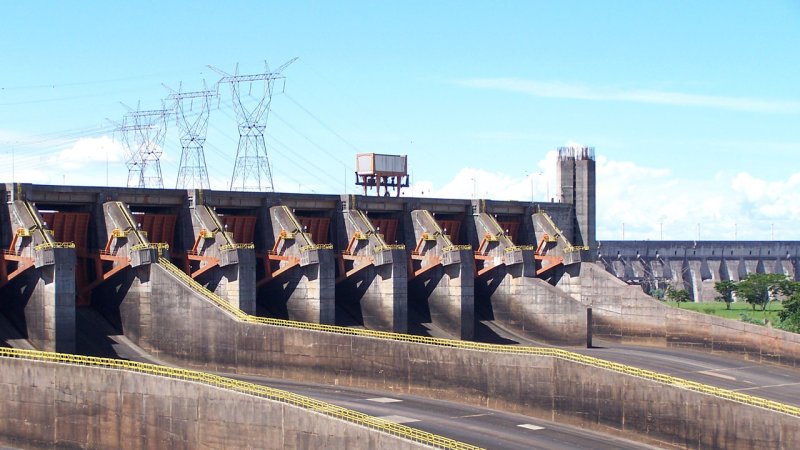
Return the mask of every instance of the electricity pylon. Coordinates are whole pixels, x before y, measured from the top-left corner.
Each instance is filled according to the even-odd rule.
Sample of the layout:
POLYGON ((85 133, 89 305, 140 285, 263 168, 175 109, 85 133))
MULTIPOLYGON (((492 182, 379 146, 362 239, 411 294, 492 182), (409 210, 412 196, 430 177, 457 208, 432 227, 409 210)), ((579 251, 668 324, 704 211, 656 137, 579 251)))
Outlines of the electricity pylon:
POLYGON ((208 173, 203 147, 205 142, 210 112, 210 99, 218 95, 215 91, 206 89, 201 91, 187 92, 175 91, 164 85, 171 93, 167 100, 173 101, 177 125, 179 126, 181 135, 180 139, 182 150, 176 184, 176 188, 191 189, 197 188, 204 189, 210 189, 208 173), (197 114, 193 115, 195 102, 199 103, 197 107, 197 114))
POLYGON ((166 119, 169 113, 167 109, 153 110, 133 110, 129 108, 129 112, 124 116, 122 124, 118 126, 116 131, 122 134, 122 139, 125 145, 127 158, 126 165, 128 169, 127 187, 154 188, 164 188, 160 164, 160 158, 163 152, 163 146, 166 130, 166 119))
POLYGON ((263 73, 248 75, 238 75, 238 66, 233 75, 229 74, 214 67, 208 66, 223 76, 216 85, 227 84, 231 86, 233 106, 236 113, 239 132, 239 141, 230 186, 230 190, 263 190, 274 191, 274 184, 264 137, 275 81, 285 79, 280 73, 298 58, 293 58, 274 71, 270 71, 267 63, 263 73))

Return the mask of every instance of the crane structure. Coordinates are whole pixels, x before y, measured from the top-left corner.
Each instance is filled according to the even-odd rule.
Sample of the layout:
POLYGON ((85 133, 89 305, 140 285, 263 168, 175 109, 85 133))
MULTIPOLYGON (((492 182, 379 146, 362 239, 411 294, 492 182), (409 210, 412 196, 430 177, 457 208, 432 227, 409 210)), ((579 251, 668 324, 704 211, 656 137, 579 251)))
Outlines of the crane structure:
POLYGON ((128 107, 129 111, 123 118, 122 124, 118 124, 116 131, 121 134, 126 154, 126 166, 128 170, 127 187, 160 188, 164 187, 160 163, 160 158, 163 152, 163 145, 166 132, 166 120, 169 114, 169 110, 163 108, 158 110, 133 110, 128 107))
POLYGON ((207 166, 205 158, 204 149, 210 113, 210 101, 219 95, 215 90, 206 90, 188 92, 175 91, 164 85, 171 93, 167 99, 172 102, 177 124, 180 130, 180 141, 182 150, 176 184, 176 188, 191 189, 209 189, 210 185, 207 166), (197 113, 193 114, 196 107, 197 113))
POLYGON ((293 58, 272 72, 265 61, 265 72, 257 74, 238 75, 238 64, 234 74, 229 74, 212 66, 208 67, 223 76, 216 85, 227 84, 231 87, 232 100, 238 123, 239 139, 229 190, 256 191, 274 191, 274 183, 264 136, 273 93, 276 81, 284 79, 281 72, 299 58, 293 58))

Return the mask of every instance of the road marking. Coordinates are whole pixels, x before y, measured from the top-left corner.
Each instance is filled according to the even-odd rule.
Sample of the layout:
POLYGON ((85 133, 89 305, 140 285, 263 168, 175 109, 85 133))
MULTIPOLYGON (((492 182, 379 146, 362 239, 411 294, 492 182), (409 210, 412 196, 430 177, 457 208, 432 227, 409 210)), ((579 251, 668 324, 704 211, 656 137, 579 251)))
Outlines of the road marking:
POLYGON ((474 414, 470 415, 458 416, 450 417, 453 418, 470 418, 488 416, 493 414, 491 413, 482 413, 478 414, 474 414))
POLYGON ((800 385, 800 383, 784 383, 786 384, 767 385, 751 387, 752 388, 746 388, 732 389, 730 390, 737 391, 758 390, 763 389, 779 387, 794 386, 800 385))
POLYGON ((736 378, 731 376, 718 373, 717 373, 712 370, 708 370, 706 371, 701 371, 697 372, 697 373, 711 376, 723 379, 732 381, 736 381, 736 378))
POLYGON ((419 422, 419 420, 403 416, 397 415, 392 415, 388 416, 382 416, 377 418, 385 420, 398 424, 403 424, 408 423, 419 422))
POLYGON ((532 430, 541 430, 545 428, 543 427, 531 424, 519 424, 518 427, 524 428, 532 430))
POLYGON ((379 403, 387 403, 402 402, 402 400, 385 397, 379 397, 375 398, 371 398, 365 400, 376 402, 379 403))

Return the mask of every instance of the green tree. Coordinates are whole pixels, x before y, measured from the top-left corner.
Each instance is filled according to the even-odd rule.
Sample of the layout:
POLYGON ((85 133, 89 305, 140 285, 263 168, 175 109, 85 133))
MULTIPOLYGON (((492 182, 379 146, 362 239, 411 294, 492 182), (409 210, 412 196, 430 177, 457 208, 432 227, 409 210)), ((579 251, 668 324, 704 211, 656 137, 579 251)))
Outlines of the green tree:
POLYGON ((782 274, 775 274, 753 273, 748 276, 736 284, 735 293, 746 301, 751 304, 754 311, 757 306, 761 306, 762 311, 765 311, 770 301, 777 299, 779 294, 785 294, 791 290, 790 281, 786 275, 782 274))
POLYGON ((670 301, 678 303, 678 307, 680 307, 680 303, 685 302, 689 302, 691 299, 690 295, 688 291, 684 289, 676 289, 670 285, 666 292, 666 298, 670 301))
POLYGON ((781 328, 795 332, 800 332, 800 282, 798 282, 787 280, 783 287, 782 293, 789 297, 783 301, 783 310, 778 313, 778 315, 781 321, 781 328))
POLYGON ((715 301, 724 301, 726 304, 726 309, 730 310, 731 303, 734 301, 733 297, 736 287, 736 282, 729 280, 724 280, 715 283, 715 289, 719 294, 719 296, 715 297, 715 301))

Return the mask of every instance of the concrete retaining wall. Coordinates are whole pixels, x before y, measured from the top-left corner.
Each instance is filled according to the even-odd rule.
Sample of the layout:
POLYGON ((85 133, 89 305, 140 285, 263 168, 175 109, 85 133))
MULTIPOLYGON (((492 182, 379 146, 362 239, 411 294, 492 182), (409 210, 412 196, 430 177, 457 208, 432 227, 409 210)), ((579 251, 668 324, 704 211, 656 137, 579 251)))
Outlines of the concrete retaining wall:
POLYGON ((593 310, 594 325, 593 336, 638 344, 695 348, 702 350, 719 351, 737 354, 749 360, 776 362, 792 366, 800 366, 800 335, 766 327, 670 307, 643 293, 638 286, 630 286, 605 271, 599 264, 583 263, 579 265, 568 266, 557 286, 593 310))
POLYGON ((314 448, 388 448, 409 449, 423 446, 337 419, 278 402, 199 384, 124 371, 2 358, 0 362, 0 443, 27 448, 87 448, 166 449, 225 448, 303 449, 314 448))
POLYGON ((650 382, 614 372, 543 356, 499 354, 255 324, 238 321, 202 296, 184 288, 161 265, 152 265, 150 279, 159 294, 151 299, 153 338, 136 342, 164 358, 205 370, 235 372, 400 392, 472 404, 549 419, 564 420, 605 432, 611 432, 647 442, 668 442, 691 447, 713 447, 717 443, 726 448, 790 448, 800 442, 800 423, 797 418, 650 382))

